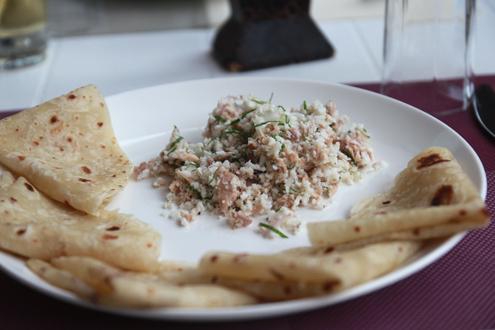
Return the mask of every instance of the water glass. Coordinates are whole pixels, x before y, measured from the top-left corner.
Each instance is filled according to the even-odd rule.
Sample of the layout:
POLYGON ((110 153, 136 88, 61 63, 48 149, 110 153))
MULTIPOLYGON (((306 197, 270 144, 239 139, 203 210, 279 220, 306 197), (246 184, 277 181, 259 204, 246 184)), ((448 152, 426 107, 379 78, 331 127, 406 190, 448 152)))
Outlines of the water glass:
POLYGON ((26 66, 38 63, 44 59, 47 41, 46 34, 45 0, 0 0, 0 69, 12 69, 26 66))
POLYGON ((475 8, 475 0, 386 0, 382 82, 382 93, 421 108, 425 107, 434 108, 436 113, 446 113, 466 109, 469 105, 473 92, 472 83, 471 54, 475 8))

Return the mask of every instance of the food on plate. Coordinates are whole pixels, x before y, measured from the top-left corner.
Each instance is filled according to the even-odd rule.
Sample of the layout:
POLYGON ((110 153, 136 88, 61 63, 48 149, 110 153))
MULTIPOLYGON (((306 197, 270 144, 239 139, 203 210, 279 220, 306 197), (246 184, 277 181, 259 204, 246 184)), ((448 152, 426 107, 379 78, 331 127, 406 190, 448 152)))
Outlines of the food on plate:
POLYGON ((104 99, 94 86, 86 86, 32 108, 6 118, 0 121, 0 162, 18 175, 25 177, 38 189, 51 198, 90 214, 97 214, 101 207, 125 186, 132 171, 132 165, 117 143, 104 99))
POLYGON ((240 291, 213 284, 176 284, 161 277, 155 273, 140 273, 128 272, 115 268, 96 259, 85 257, 60 257, 52 260, 48 263, 37 260, 29 260, 28 265, 35 273, 53 285, 67 289, 82 297, 101 304, 119 307, 141 308, 162 307, 226 307, 252 304, 258 301, 253 297, 240 291))
POLYGON ((95 290, 84 282, 67 271, 56 268, 47 262, 39 259, 30 259, 26 261, 27 267, 47 282, 60 288, 74 293, 81 297, 92 297, 96 295, 95 290))
POLYGON ((73 209, 61 203, 52 200, 43 195, 34 185, 23 177, 14 177, 12 173, 0 166, 0 248, 22 256, 47 260, 55 257, 67 255, 90 256, 100 259, 114 265, 133 270, 150 270, 156 267, 160 251, 160 234, 152 229, 149 225, 143 223, 131 216, 109 211, 101 211, 99 216, 92 216, 73 209))
POLYGON ((240 96, 222 98, 209 117, 201 143, 190 143, 184 138, 176 126, 172 132, 169 143, 157 158, 136 167, 135 174, 136 178, 155 177, 154 187, 169 185, 168 207, 175 205, 179 208, 172 216, 182 225, 190 223, 195 216, 206 210, 224 217, 231 228, 247 227, 257 220, 257 216, 264 216, 263 224, 254 226, 267 237, 275 234, 286 236, 277 228, 294 234, 300 225, 293 212, 295 208, 302 206, 318 208, 336 192, 340 183, 350 184, 360 180, 363 173, 376 168, 373 152, 369 144, 369 135, 362 125, 351 123, 346 116, 339 115, 334 103, 304 102, 299 108, 287 109, 270 101, 262 101, 253 97, 240 96), (167 182, 166 178, 171 178, 171 183, 167 182))
MULTIPOLYGON (((308 247, 284 251, 280 253, 268 255, 259 255, 244 253, 209 252, 201 259, 199 267, 202 272, 208 275, 217 277, 228 283, 228 280, 237 280, 240 289, 243 281, 255 281, 259 283, 278 283, 282 289, 278 293, 282 292, 285 285, 293 285, 294 289, 299 285, 300 295, 305 288, 311 290, 313 294, 324 294, 345 289, 370 280, 396 268, 414 254, 419 248, 422 243, 414 241, 395 241, 368 245, 360 248, 340 251, 335 249, 320 248, 316 249, 308 247), (320 284, 320 291, 316 292, 315 285, 320 284)), ((291 295, 290 288, 286 294, 286 297, 291 295)), ((270 297, 274 300, 277 295, 270 297)), ((263 298, 270 298, 268 295, 263 298)))
MULTIPOLYGON (((34 108, 0 121, 0 195, 0 249, 28 258, 27 266, 44 280, 90 301, 109 306, 131 308, 188 307, 196 308, 237 306, 318 296, 347 289, 388 273, 406 262, 422 247, 423 241, 486 225, 488 213, 475 188, 449 151, 438 147, 428 148, 410 161, 407 168, 399 174, 390 190, 356 205, 349 220, 307 224, 312 245, 265 255, 245 253, 207 252, 196 267, 159 259, 161 235, 152 228, 131 216, 104 209, 105 205, 126 183, 131 170, 131 163, 117 144, 104 101, 94 86, 86 86, 34 108)), ((288 110, 281 106, 251 97, 240 96, 222 99, 209 118, 201 143, 188 143, 175 127, 168 145, 158 157, 135 168, 136 178, 153 177, 155 187, 164 186, 170 178, 168 203, 178 205, 176 216, 181 224, 188 224, 199 212, 208 211, 225 217, 231 228, 247 227, 255 221, 261 234, 288 237, 284 232, 295 233, 300 225, 293 212, 299 206, 320 207, 326 198, 332 197, 340 183, 356 183, 364 173, 377 167, 365 128, 338 114, 334 104, 304 103, 300 108, 288 110)))
POLYGON ((349 220, 308 223, 309 236, 313 245, 322 246, 328 246, 353 243, 362 244, 373 242, 400 239, 417 239, 421 240, 438 237, 445 237, 463 231, 487 226, 490 217, 484 203, 473 184, 450 152, 446 148, 432 147, 423 151, 412 159, 408 164, 407 168, 399 174, 390 190, 362 202, 354 207, 349 220))
POLYGON ((224 253, 206 254, 198 268, 184 265, 176 265, 172 267, 159 267, 151 272, 144 273, 126 272, 97 260, 86 257, 59 257, 47 262, 32 259, 27 262, 29 268, 51 284, 70 291, 82 297, 101 304, 125 307, 215 307, 244 305, 264 301, 277 301, 324 295, 345 289, 370 280, 394 269, 411 257, 420 247, 422 243, 415 241, 400 241, 375 244, 351 250, 334 250, 306 247, 284 251, 278 254, 264 255, 230 254, 224 253), (219 257, 215 262, 211 262, 213 256, 219 257), (309 274, 316 271, 317 275, 309 274))

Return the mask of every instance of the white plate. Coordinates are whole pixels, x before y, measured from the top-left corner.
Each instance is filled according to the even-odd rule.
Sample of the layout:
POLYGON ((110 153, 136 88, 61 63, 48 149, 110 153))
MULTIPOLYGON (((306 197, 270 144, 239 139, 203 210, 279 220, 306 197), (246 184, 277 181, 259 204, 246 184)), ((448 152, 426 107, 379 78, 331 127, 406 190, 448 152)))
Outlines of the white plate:
MULTIPOLYGON (((387 188, 397 173, 406 166, 408 160, 425 148, 431 146, 442 146, 450 149, 473 181, 483 197, 486 193, 486 178, 481 162, 473 150, 461 136, 436 119, 410 106, 374 93, 347 86, 315 82, 252 78, 236 78, 193 81, 159 86, 124 93, 107 98, 115 131, 119 142, 135 164, 156 156, 168 141, 168 135, 173 125, 177 125, 188 139, 197 140, 210 112, 215 106, 219 98, 227 95, 250 94, 267 99, 273 91, 273 102, 287 106, 299 106, 303 100, 335 101, 340 112, 350 116, 352 121, 363 123, 370 133, 377 158, 388 162, 388 167, 370 175, 357 185, 341 187, 330 205, 322 211, 304 210, 299 211, 301 217, 312 221, 344 217, 352 205, 363 198, 387 188)), ((214 249, 266 253, 309 244, 305 230, 291 239, 266 240, 255 234, 252 229, 230 230, 222 221, 210 216, 201 216, 188 228, 181 228, 161 214, 167 211, 162 209, 164 192, 151 188, 149 180, 138 182, 130 182, 126 188, 108 207, 134 214, 160 231, 163 237, 162 258, 194 262, 206 251, 214 249)), ((423 250, 409 263, 389 274, 344 292, 323 297, 235 308, 203 309, 115 310, 89 304, 68 293, 53 287, 40 280, 25 267, 22 261, 8 254, 0 253, 0 263, 7 272, 23 282, 50 295, 74 303, 116 313, 151 318, 183 320, 224 320, 261 318, 303 311, 334 304, 366 294, 392 284, 420 270, 445 254, 462 239, 462 233, 441 244, 423 250)))

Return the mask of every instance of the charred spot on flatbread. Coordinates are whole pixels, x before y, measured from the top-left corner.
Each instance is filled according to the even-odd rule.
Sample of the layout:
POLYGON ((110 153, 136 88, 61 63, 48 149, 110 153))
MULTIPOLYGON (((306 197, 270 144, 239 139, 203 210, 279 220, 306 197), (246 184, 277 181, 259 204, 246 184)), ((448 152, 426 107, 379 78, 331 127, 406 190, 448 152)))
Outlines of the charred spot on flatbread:
POLYGON ((431 204, 432 206, 449 205, 451 204, 454 198, 454 191, 452 185, 442 185, 436 192, 432 199, 431 204))
POLYGON ((418 170, 424 168, 432 166, 439 163, 445 162, 449 162, 451 160, 442 158, 439 154, 435 153, 422 157, 417 160, 417 168, 418 170))

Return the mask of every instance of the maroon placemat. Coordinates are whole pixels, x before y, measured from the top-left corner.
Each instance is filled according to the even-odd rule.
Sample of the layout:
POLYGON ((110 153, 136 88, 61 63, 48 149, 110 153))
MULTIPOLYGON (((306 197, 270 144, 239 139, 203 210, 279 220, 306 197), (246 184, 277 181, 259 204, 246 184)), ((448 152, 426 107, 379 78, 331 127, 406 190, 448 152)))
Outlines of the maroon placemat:
MULTIPOLYGON (((295 315, 248 322, 196 324, 143 320, 110 315, 85 309, 64 303, 41 294, 22 285, 0 272, 0 329, 108 329, 112 328, 125 329, 202 329, 209 328, 218 330, 253 329, 365 329, 482 329, 495 328, 495 224, 492 223, 488 228, 470 233, 451 251, 437 262, 411 277, 379 291, 342 304, 295 315)), ((484 134, 470 112, 461 112, 439 117, 444 122, 462 135, 478 153, 487 172, 488 184, 487 204, 491 213, 495 215, 495 142, 484 134)), ((495 87, 495 77, 480 77, 477 81, 490 83, 495 87)), ((378 91, 378 84, 357 86, 374 91, 378 91)), ((430 112, 434 111, 426 106, 423 110, 430 112)))

